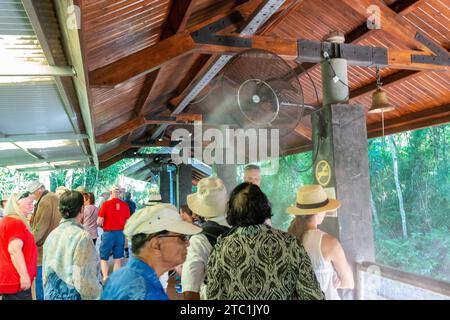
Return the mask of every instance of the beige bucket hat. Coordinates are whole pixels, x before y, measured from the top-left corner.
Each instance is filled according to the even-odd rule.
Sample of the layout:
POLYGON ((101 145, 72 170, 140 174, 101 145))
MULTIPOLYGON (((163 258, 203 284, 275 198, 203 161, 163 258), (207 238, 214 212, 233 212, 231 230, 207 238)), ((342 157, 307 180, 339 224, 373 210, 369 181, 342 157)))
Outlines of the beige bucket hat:
POLYGON ((341 203, 337 200, 328 198, 327 195, 322 186, 318 185, 307 185, 298 188, 297 193, 295 206, 289 206, 286 210, 287 213, 295 215, 310 215, 335 210, 340 207, 341 203))
POLYGON ((226 187, 221 179, 216 177, 207 177, 199 181, 197 185, 197 192, 187 196, 187 204, 194 214, 207 218, 211 218, 225 215, 228 198, 226 187))

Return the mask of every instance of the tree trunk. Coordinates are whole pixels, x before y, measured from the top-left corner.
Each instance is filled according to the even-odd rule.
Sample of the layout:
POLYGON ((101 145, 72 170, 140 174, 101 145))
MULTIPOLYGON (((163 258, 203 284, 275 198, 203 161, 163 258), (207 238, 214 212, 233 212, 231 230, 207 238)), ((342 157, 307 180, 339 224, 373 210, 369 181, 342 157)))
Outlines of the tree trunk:
POLYGON ((393 166, 394 176, 396 187, 398 197, 399 207, 401 218, 403 238, 407 238, 408 237, 407 232, 406 217, 404 208, 404 204, 402 192, 400 183, 399 178, 398 162, 396 145, 393 137, 392 135, 388 137, 388 139, 391 151, 393 166))
POLYGON ((87 186, 87 175, 86 168, 83 168, 84 179, 83 186, 88 190, 89 190, 87 186))
POLYGON ((373 195, 371 193, 371 205, 372 213, 374 220, 375 225, 379 225, 380 224, 379 219, 375 205, 375 203, 373 199, 373 195))
POLYGON ((72 190, 73 177, 74 171, 73 169, 68 169, 70 170, 67 170, 65 181, 65 186, 71 190, 72 190))

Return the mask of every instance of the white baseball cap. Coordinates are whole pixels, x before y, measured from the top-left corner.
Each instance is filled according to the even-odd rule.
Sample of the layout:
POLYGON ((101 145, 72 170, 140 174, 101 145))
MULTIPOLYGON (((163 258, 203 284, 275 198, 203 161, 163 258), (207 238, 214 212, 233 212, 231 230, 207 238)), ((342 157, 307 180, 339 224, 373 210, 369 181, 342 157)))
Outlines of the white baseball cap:
POLYGON ((31 192, 29 193, 33 193, 35 192, 42 187, 44 187, 44 184, 37 180, 36 180, 32 182, 26 187, 26 191, 31 192))
POLYGON ((183 221, 178 212, 175 206, 165 203, 149 207, 143 208, 131 216, 127 222, 124 229, 124 233, 128 239, 137 234, 151 234, 163 231, 168 231, 188 235, 200 233, 202 229, 192 224, 183 221))

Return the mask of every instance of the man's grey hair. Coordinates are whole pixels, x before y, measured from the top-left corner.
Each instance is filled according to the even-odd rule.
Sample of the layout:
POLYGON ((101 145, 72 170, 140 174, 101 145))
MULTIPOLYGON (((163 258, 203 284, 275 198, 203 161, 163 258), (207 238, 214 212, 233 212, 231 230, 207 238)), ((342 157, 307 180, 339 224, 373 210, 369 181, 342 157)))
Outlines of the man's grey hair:
POLYGON ((248 164, 250 165, 246 165, 244 168, 244 171, 255 170, 259 170, 260 172, 260 167, 258 165, 252 164, 248 164))

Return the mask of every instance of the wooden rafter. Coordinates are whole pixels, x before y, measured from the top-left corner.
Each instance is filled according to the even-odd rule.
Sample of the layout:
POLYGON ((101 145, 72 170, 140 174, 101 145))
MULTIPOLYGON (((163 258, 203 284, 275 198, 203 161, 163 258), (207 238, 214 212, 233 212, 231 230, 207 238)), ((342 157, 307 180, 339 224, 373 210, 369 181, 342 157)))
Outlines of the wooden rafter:
POLYGON ((180 124, 189 123, 197 121, 202 121, 202 116, 198 114, 188 114, 180 114, 173 117, 165 118, 161 118, 147 119, 143 116, 134 118, 115 128, 103 134, 96 137, 96 143, 106 143, 130 133, 135 130, 145 125, 166 124, 180 124))
MULTIPOLYGON (((382 30, 402 40, 411 49, 418 49, 423 51, 426 53, 430 53, 429 49, 419 42, 414 39, 415 35, 418 30, 409 23, 403 16, 387 6, 383 1, 377 0, 361 0, 357 1, 349 0, 341 0, 351 8, 363 16, 368 16, 367 9, 370 6, 376 5, 380 10, 380 14, 381 30, 382 30)), ((408 9, 404 7, 400 7, 403 11, 408 9)), ((417 6, 417 3, 410 3, 413 5, 417 6)))
MULTIPOLYGON (((385 88, 400 81, 408 79, 418 74, 420 71, 404 70, 400 71, 380 79, 383 85, 383 88, 385 88)), ((349 95, 350 99, 353 99, 373 91, 375 90, 377 85, 375 81, 365 86, 352 90, 349 95)))
MULTIPOLYGON (((160 37, 160 41, 164 40, 180 32, 184 31, 185 27, 194 7, 195 0, 187 0, 185 1, 172 1, 169 14, 160 37)), ((142 116, 146 106, 149 104, 153 91, 160 79, 160 75, 164 74, 164 65, 163 67, 154 71, 147 75, 134 110, 134 116, 138 117, 142 116)), ((129 132, 124 142, 130 142, 133 132, 129 132)))
POLYGON ((134 143, 127 142, 123 143, 116 147, 100 155, 99 158, 100 161, 106 161, 130 149, 138 149, 144 147, 170 147, 170 141, 165 140, 163 141, 155 141, 154 143, 150 144, 149 143, 145 144, 141 144, 133 142, 134 143))
POLYGON ((100 170, 104 169, 121 160, 125 158, 124 154, 122 153, 119 154, 105 161, 100 161, 99 164, 99 168, 100 170))
POLYGON ((96 137, 95 139, 97 143, 107 143, 115 139, 130 133, 136 129, 144 125, 145 125, 145 118, 143 117, 138 117, 132 119, 113 129, 107 132, 96 137))
MULTIPOLYGON (((384 134, 386 135, 408 130, 413 130, 450 122, 450 104, 446 104, 441 106, 418 112, 411 113, 404 116, 392 119, 388 119, 384 121, 384 134)), ((368 138, 372 138, 382 136, 383 130, 381 123, 376 123, 368 126, 367 130, 368 134, 368 138)))
POLYGON ((191 15, 196 1, 194 0, 186 0, 182 1, 172 0, 172 3, 170 7, 170 13, 166 21, 164 29, 161 36, 162 39, 165 39, 181 31, 185 30, 188 21, 191 15))
MULTIPOLYGON (((180 31, 187 26, 183 23, 169 22, 178 20, 175 16, 169 19, 162 33, 167 38, 163 38, 157 44, 139 51, 103 67, 90 72, 89 77, 91 86, 104 86, 111 87, 137 76, 146 74, 159 68, 164 64, 181 55, 189 53, 195 46, 189 33, 201 28, 210 23, 218 20, 236 11, 241 12, 244 16, 250 10, 254 8, 257 3, 250 1, 239 6, 223 14, 218 15, 208 20, 191 27, 185 31, 180 31), (174 35, 169 34, 176 28, 178 28, 178 33, 174 35), (147 58, 152 56, 152 60, 147 58)), ((178 2, 190 2, 187 13, 192 10, 193 1, 174 1, 177 8, 174 14, 180 13, 178 6, 184 6, 178 2)), ((184 17, 182 20, 189 19, 184 17)))
POLYGON ((182 32, 159 42, 155 45, 134 53, 108 65, 92 71, 89 74, 90 83, 94 86, 114 86, 133 78, 147 74, 159 68, 164 64, 169 62, 174 59, 184 55, 195 49, 195 44, 188 32, 182 32))

